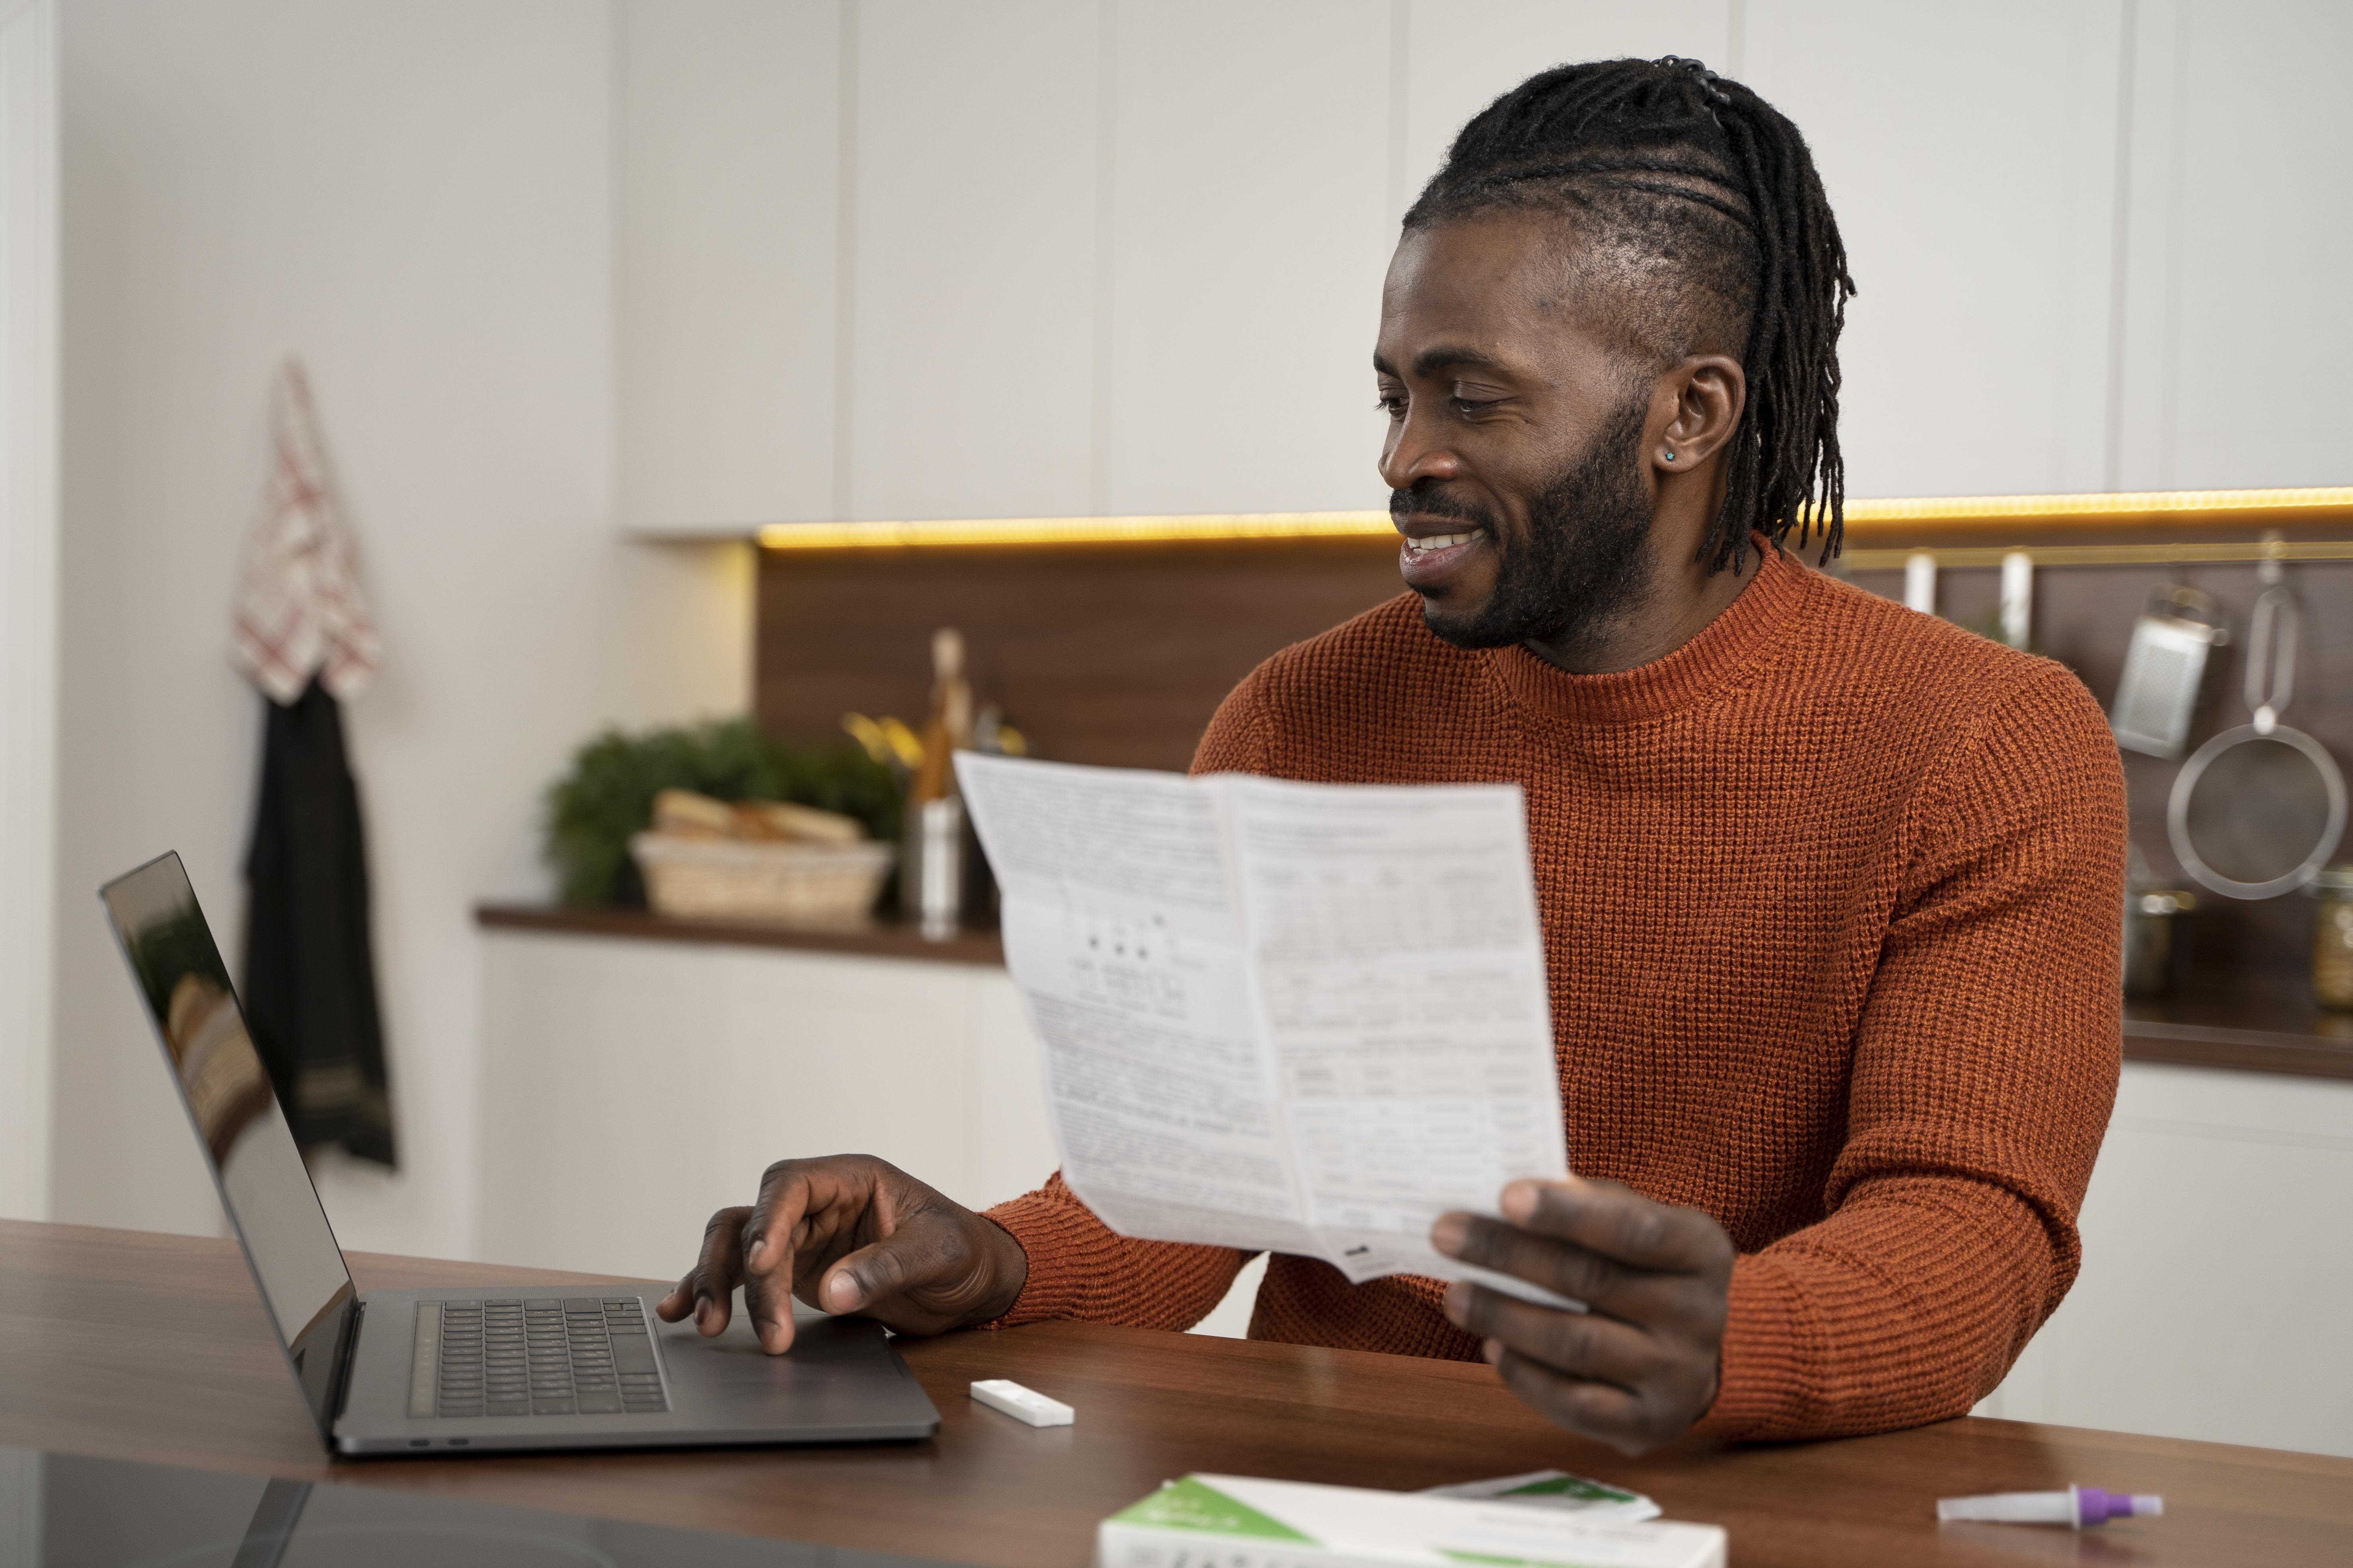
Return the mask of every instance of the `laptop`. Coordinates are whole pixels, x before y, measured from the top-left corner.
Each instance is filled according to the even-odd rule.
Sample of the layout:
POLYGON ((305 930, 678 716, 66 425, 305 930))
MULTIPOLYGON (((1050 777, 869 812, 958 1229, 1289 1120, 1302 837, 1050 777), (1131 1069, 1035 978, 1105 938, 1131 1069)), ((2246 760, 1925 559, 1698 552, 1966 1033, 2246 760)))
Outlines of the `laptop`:
POLYGON ((168 853, 105 885, 102 900, 306 1406, 330 1450, 349 1455, 829 1443, 925 1438, 936 1433, 939 1415, 876 1322, 822 1315, 796 1302, 796 1340, 787 1355, 766 1356, 740 1311, 723 1334, 707 1341, 689 1324, 662 1324, 652 1309, 663 1291, 535 1284, 358 1292, 245 1023, 222 959, 178 856, 168 853))

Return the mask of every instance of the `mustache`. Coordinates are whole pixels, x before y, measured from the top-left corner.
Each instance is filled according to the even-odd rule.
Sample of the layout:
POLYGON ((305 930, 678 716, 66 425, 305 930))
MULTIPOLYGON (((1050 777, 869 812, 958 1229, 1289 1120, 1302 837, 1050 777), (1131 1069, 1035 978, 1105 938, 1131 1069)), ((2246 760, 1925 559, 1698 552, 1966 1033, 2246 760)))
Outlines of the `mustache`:
POLYGON ((1414 513, 1447 518, 1479 525, 1493 533, 1498 531, 1493 512, 1434 488, 1428 489, 1392 489, 1389 509, 1394 521, 1414 513))

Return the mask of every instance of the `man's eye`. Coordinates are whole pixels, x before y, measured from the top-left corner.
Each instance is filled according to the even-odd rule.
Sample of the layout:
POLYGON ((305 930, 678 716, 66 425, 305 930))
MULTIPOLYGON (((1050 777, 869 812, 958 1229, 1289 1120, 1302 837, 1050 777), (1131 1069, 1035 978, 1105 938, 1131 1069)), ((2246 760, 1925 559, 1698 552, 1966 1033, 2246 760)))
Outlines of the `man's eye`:
POLYGON ((1392 419, 1402 419, 1407 414, 1407 398, 1403 393, 1381 395, 1377 399, 1377 405, 1388 413, 1392 419))
POLYGON ((1470 419, 1475 419, 1498 404, 1501 399, 1477 400, 1457 396, 1449 400, 1459 416, 1470 419))

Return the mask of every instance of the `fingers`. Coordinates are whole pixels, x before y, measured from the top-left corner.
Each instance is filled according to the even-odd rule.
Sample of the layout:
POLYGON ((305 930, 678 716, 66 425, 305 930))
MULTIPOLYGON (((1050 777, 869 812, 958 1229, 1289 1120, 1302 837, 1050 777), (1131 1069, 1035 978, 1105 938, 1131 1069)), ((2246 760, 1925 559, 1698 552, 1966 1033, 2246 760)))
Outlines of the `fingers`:
POLYGON ((865 1155, 779 1162, 765 1172, 758 1203, 713 1215, 698 1268, 657 1306, 664 1319, 675 1322, 692 1310, 706 1335, 720 1332, 728 1321, 728 1292, 742 1282, 749 1322, 768 1352, 780 1354, 794 1342, 794 1295, 829 1312, 870 1315, 900 1331, 927 1333, 1000 1316, 1016 1301, 1028 1274, 1028 1258, 1018 1242, 990 1220, 965 1209, 885 1163, 865 1155))
POLYGON ((1465 1281, 1448 1287, 1444 1308, 1449 1320, 1483 1339, 1483 1352, 1518 1396, 1553 1422, 1633 1453, 1672 1439, 1701 1416, 1715 1398, 1718 1384, 1722 1317, 1720 1295, 1712 1314, 1705 1301, 1715 1287, 1691 1276, 1657 1276, 1673 1281, 1688 1299, 1672 1309, 1670 1325, 1622 1321, 1594 1312, 1568 1312, 1537 1305, 1465 1281))
POLYGON ((733 1293, 740 1276, 741 1232, 752 1211, 740 1206, 717 1211, 707 1224, 698 1263, 657 1306, 657 1313, 666 1321, 678 1321, 693 1312, 699 1331, 708 1337, 723 1332, 730 1318, 733 1293))
MULTIPOLYGON (((813 1173, 807 1162, 779 1162, 765 1173, 760 1198, 751 1212, 743 1232, 743 1268, 747 1313, 765 1350, 775 1355, 789 1348, 795 1333, 791 1302, 797 1265, 804 1238, 800 1230, 813 1209, 823 1209, 839 1194, 814 1192, 813 1173)), ((862 1214, 865 1205, 862 1199, 856 1205, 862 1214)))
POLYGON ((1629 1455, 1640 1454, 1671 1438, 1681 1429, 1664 1430, 1642 1398, 1616 1384, 1581 1380, 1563 1373, 1492 1341, 1488 1344, 1488 1357, 1507 1386, 1525 1404, 1562 1427, 1607 1444, 1629 1455))
POLYGON ((817 1306, 836 1314, 872 1310, 886 1323, 907 1316, 906 1327, 927 1330, 933 1318, 945 1316, 976 1282, 976 1261, 969 1237, 957 1226, 924 1215, 900 1231, 847 1255, 827 1270, 814 1293, 817 1306))
POLYGON ((1630 1268, 1594 1250, 1485 1216, 1457 1214, 1442 1217, 1431 1234, 1437 1249, 1468 1263, 1527 1280, 1611 1316, 1632 1319, 1647 1318, 1657 1310, 1662 1282, 1681 1281, 1689 1277, 1630 1268))
POLYGON ((1445 1313, 1456 1325, 1576 1379, 1638 1390, 1670 1372, 1661 1342, 1644 1329, 1593 1312, 1571 1312, 1524 1301, 1490 1289, 1458 1280, 1447 1289, 1445 1313))
POLYGON ((1720 1226, 1700 1211, 1657 1203, 1614 1184, 1514 1182, 1503 1194, 1504 1220, 1461 1213, 1443 1215, 1431 1231, 1436 1249, 1469 1263, 1522 1279, 1585 1303, 1593 1310, 1579 1314, 1535 1304, 1462 1280, 1449 1286, 1444 1306, 1449 1320, 1483 1339, 1487 1355, 1518 1396, 1555 1423, 1633 1453, 1672 1439, 1699 1418, 1715 1398, 1736 1247, 1720 1226))
POLYGON ((1517 1181, 1504 1188, 1500 1206, 1504 1217, 1525 1230, 1573 1243, 1621 1264, 1646 1269, 1699 1274, 1731 1265, 1732 1247, 1721 1226, 1700 1210, 1657 1203, 1617 1184, 1588 1181, 1573 1177, 1560 1182, 1517 1181))

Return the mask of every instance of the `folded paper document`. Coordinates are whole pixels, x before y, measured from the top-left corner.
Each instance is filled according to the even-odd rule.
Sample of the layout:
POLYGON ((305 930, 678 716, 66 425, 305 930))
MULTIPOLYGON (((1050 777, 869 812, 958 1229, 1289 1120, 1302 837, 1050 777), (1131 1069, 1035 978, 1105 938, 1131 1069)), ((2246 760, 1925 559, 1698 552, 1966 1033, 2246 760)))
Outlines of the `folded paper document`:
POLYGON ((1428 1488, 1419 1495, 1493 1500, 1580 1513, 1589 1518, 1608 1518, 1639 1521, 1658 1518, 1662 1510, 1653 1500, 1639 1493, 1553 1468, 1512 1476, 1428 1488))
POLYGON ((1172 1482, 1099 1525, 1099 1568, 1187 1568, 1193 1564, 1248 1563, 1250 1568, 1379 1568, 1408 1563, 1458 1568, 1463 1564, 1513 1565, 1516 1568, 1725 1568, 1727 1535, 1720 1527, 1671 1522, 1641 1522, 1474 1500, 1197 1473, 1172 1482))
POLYGON ((1566 1174, 1563 1122, 1522 798, 1517 785, 1326 785, 1235 775, 1195 777, 959 754, 962 790, 1000 887, 1006 956, 1038 1038, 1064 1181, 1106 1223, 1128 1237, 1317 1256, 1356 1282, 1399 1272, 1482 1279, 1526 1297, 1571 1306, 1531 1285, 1452 1262, 1429 1246, 1430 1225, 1451 1208, 1491 1213, 1506 1181, 1566 1174))

